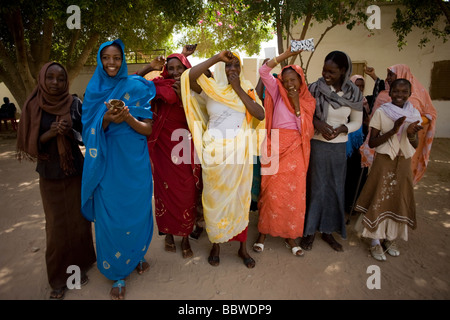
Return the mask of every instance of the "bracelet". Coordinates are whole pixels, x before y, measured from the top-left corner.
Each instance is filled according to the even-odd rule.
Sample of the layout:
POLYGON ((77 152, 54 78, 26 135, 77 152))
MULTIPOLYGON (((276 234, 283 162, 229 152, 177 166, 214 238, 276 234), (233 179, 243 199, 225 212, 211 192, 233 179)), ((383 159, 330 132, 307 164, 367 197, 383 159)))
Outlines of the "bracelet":
POLYGON ((300 111, 296 111, 296 115, 297 117, 300 116, 300 111))
POLYGON ((279 63, 276 58, 275 56, 273 59, 277 66, 279 63))

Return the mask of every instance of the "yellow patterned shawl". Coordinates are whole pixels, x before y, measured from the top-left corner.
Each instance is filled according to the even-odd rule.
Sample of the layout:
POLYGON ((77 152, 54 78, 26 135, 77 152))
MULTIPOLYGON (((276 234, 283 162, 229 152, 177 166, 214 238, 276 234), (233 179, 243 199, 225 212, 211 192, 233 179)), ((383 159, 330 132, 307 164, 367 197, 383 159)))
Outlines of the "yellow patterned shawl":
MULTIPOLYGON (((259 152, 259 146, 264 137, 265 120, 261 121, 254 118, 245 117, 240 131, 233 139, 218 139, 211 136, 207 129, 208 117, 205 101, 198 95, 190 91, 189 74, 189 69, 183 73, 181 80, 181 87, 183 104, 196 151, 202 165, 203 188, 202 201, 207 233, 210 241, 214 243, 221 243, 226 242, 242 232, 248 225, 248 218, 251 195, 253 160, 252 154, 259 152), (261 132, 259 139, 255 139, 255 132, 261 132), (258 141, 253 144, 249 141, 258 141), (250 148, 251 144, 254 148, 250 148)), ((218 62, 214 72, 214 79, 203 75, 198 78, 197 82, 208 97, 233 109, 245 113, 246 109, 244 104, 229 84, 225 74, 225 63, 218 62)), ((254 90, 250 82, 244 79, 241 72, 241 86, 247 92, 254 90)), ((259 98, 255 95, 256 101, 261 105, 259 98)))

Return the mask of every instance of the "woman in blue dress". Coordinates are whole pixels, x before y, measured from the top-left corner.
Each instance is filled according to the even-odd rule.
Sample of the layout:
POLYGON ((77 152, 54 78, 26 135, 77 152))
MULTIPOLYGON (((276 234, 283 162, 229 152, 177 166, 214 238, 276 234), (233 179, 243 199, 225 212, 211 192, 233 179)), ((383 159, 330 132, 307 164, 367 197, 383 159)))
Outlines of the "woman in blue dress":
POLYGON ((100 47, 97 56, 97 68, 86 89, 85 97, 82 109, 83 139, 86 148, 85 163, 82 180, 82 212, 87 219, 95 223, 95 232, 97 256, 97 266, 101 273, 114 282, 110 294, 112 299, 125 299, 125 279, 135 268, 140 274, 148 270, 149 265, 144 258, 153 235, 152 196, 152 177, 146 137, 151 133, 151 113, 149 102, 155 95, 155 86, 152 82, 135 75, 129 75, 124 57, 124 45, 120 39, 103 43, 100 47), (109 103, 109 99, 120 99, 126 103, 123 109, 112 109, 109 103))

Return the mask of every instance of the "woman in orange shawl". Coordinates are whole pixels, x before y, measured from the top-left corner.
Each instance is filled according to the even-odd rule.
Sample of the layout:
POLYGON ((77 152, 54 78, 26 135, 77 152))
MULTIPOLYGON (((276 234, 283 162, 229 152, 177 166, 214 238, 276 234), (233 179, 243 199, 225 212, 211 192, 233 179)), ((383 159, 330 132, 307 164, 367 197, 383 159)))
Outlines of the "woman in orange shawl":
POLYGON ((285 66, 276 79, 271 74, 271 70, 281 61, 298 54, 300 51, 292 52, 289 47, 283 54, 269 61, 259 69, 260 76, 266 88, 265 103, 267 136, 263 144, 261 160, 261 191, 258 204, 259 214, 258 229, 260 233, 256 242, 253 246, 253 250, 257 252, 263 251, 266 234, 285 238, 285 244, 295 256, 303 256, 303 250, 295 243, 295 239, 303 235, 306 206, 306 175, 309 163, 310 149, 310 140, 314 133, 314 128, 312 120, 315 108, 315 100, 309 92, 301 67, 294 65, 285 66))
MULTIPOLYGON (((394 80, 402 78, 408 80, 411 84, 412 88, 409 100, 420 113, 422 117, 422 125, 424 129, 418 133, 419 140, 419 144, 413 157, 411 163, 413 174, 413 183, 417 184, 424 175, 429 159, 432 143, 435 133, 435 128, 437 113, 435 108, 428 93, 420 82, 416 79, 407 65, 403 64, 398 64, 387 68, 386 89, 380 92, 376 99, 371 115, 383 104, 390 101, 389 92, 389 86, 394 80)), ((367 167, 372 165, 373 160, 374 150, 368 147, 367 139, 360 149, 362 157, 362 165, 367 167)))

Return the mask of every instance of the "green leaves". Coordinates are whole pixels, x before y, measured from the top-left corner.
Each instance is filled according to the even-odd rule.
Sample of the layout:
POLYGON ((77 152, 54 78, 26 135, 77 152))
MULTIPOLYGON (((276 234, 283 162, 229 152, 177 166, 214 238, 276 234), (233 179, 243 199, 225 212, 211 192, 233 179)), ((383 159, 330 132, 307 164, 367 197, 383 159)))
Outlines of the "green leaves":
POLYGON ((403 49, 407 44, 406 37, 415 27, 423 30, 423 36, 419 41, 418 46, 421 48, 425 47, 430 41, 430 36, 440 39, 444 42, 446 42, 450 34, 450 23, 448 14, 450 9, 449 2, 445 2, 440 0, 425 0, 403 0, 399 1, 403 6, 396 9, 396 17, 391 27, 397 37, 397 43, 399 50, 403 49))

